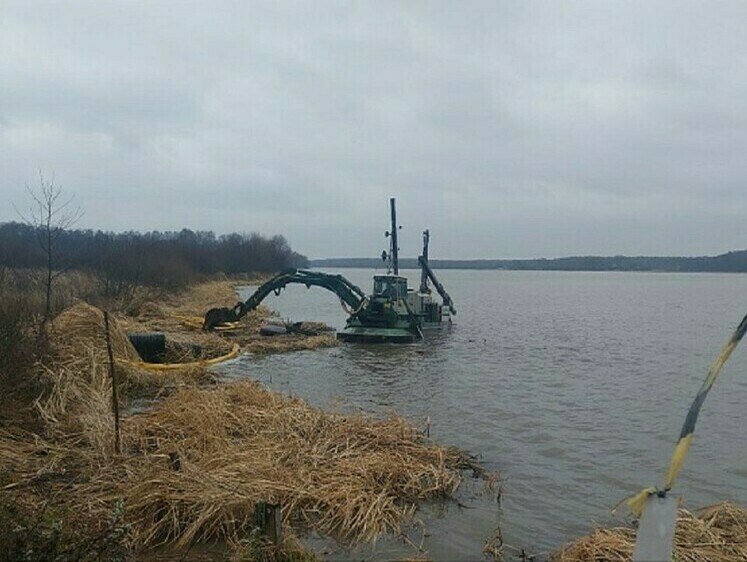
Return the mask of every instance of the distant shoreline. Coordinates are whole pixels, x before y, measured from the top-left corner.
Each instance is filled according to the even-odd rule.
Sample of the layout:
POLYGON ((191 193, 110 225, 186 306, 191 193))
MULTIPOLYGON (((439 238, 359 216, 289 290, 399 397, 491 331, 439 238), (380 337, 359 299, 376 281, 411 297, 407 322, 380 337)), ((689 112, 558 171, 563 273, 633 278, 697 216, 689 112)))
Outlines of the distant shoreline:
MULTIPOLYGON (((695 257, 638 257, 616 256, 612 257, 590 256, 581 256, 545 259, 502 259, 452 260, 436 259, 430 260, 430 264, 436 269, 503 270, 528 271, 617 271, 650 272, 702 272, 747 273, 747 250, 739 250, 715 256, 695 257)), ((338 268, 380 268, 384 266, 380 258, 327 258, 308 261, 311 267, 338 268)), ((400 262, 401 269, 419 269, 416 258, 402 258, 400 262)))

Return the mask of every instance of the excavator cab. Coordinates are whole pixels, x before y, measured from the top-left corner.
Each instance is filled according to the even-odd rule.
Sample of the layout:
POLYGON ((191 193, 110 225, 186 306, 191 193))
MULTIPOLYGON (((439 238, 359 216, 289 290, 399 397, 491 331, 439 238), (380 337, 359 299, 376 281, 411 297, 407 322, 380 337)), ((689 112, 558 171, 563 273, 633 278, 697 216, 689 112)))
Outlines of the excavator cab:
POLYGON ((408 292, 407 278, 396 275, 376 275, 373 281, 373 291, 366 309, 362 315, 367 323, 373 326, 393 327, 400 321, 400 315, 407 316, 405 300, 408 292))
POLYGON ((403 277, 391 275, 374 276, 373 297, 383 297, 395 301, 406 298, 408 292, 407 279, 403 277))

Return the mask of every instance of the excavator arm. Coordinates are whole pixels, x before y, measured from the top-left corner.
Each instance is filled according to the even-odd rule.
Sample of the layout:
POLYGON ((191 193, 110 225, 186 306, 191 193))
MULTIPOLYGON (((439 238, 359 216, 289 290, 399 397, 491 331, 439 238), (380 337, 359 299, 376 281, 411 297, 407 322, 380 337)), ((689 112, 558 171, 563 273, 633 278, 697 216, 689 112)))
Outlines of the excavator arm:
POLYGON ((362 290, 342 276, 292 268, 283 271, 262 285, 245 301, 237 303, 233 308, 215 308, 208 311, 204 319, 203 330, 212 330, 216 325, 226 322, 235 322, 252 310, 256 309, 263 300, 272 293, 278 294, 287 284, 302 284, 309 288, 313 286, 321 287, 334 293, 356 313, 360 311, 366 298, 362 290))
POLYGON ((423 271, 431 281, 443 300, 444 304, 448 307, 452 314, 456 314, 456 310, 452 299, 445 289, 437 279, 429 265, 427 259, 422 256, 419 256, 418 261, 423 271))

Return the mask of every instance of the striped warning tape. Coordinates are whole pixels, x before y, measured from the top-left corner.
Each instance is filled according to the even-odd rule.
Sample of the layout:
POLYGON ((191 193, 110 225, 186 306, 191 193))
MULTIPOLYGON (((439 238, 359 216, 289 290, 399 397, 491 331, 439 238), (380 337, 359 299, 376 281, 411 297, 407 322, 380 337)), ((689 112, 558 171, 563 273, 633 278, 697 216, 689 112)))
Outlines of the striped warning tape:
MULTIPOLYGON (((662 493, 667 493, 673 486, 676 478, 684 462, 693 438, 695 426, 700 410, 709 392, 716 380, 722 368, 747 331, 747 316, 745 316, 731 337, 709 369, 708 374, 691 405, 681 430, 680 436, 673 453, 667 473, 662 493)), ((659 492, 656 488, 650 487, 624 500, 633 515, 640 517, 644 505, 648 497, 653 494, 659 492)))

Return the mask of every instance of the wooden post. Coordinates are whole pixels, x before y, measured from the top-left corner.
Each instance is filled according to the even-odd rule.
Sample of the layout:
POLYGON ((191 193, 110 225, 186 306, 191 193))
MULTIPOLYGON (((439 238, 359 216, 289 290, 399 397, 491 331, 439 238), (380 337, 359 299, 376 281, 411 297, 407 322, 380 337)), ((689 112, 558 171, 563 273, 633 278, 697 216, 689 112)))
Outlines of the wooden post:
POLYGON ((279 546, 281 541, 281 522, 282 524, 281 508, 279 504, 267 504, 266 508, 267 510, 267 534, 271 541, 275 546, 279 546))
POLYGON ((271 504, 264 502, 257 502, 255 509, 255 524, 259 529, 261 534, 269 540, 275 547, 281 543, 282 537, 281 529, 282 525, 282 519, 281 506, 278 504, 271 504))
POLYGON ((104 311, 104 317, 106 340, 107 350, 109 362, 109 368, 112 385, 112 394, 113 410, 115 421, 115 450, 117 454, 121 454, 121 442, 119 416, 119 408, 117 392, 117 385, 116 374, 110 337, 109 320, 108 311, 104 311))

